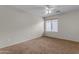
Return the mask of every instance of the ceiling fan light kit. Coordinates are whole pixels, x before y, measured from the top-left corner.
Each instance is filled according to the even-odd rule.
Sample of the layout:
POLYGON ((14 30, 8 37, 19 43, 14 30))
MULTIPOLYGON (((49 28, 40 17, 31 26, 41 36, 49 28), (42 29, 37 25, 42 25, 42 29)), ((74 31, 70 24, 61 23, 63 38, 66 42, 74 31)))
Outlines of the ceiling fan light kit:
POLYGON ((47 17, 48 16, 54 14, 56 15, 60 15, 61 11, 56 9, 57 6, 46 5, 45 11, 47 12, 45 13, 47 17))

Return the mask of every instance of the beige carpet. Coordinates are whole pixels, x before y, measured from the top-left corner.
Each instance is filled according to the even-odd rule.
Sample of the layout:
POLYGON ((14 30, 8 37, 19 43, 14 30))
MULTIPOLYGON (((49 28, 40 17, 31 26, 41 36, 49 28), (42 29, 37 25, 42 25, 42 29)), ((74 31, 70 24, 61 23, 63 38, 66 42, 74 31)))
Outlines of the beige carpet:
POLYGON ((79 43, 77 42, 68 41, 60 39, 51 38, 47 37, 42 37, 35 39, 25 42, 18 44, 8 47, 0 49, 0 53, 9 54, 7 53, 12 54, 75 54, 73 53, 78 54, 79 52, 79 43))

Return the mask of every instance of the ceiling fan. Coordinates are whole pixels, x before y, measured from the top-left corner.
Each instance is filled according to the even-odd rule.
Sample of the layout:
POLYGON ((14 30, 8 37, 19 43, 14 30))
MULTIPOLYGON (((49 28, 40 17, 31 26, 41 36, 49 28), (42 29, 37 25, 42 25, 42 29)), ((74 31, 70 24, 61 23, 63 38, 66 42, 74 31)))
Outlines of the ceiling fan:
POLYGON ((47 5, 46 4, 46 8, 45 12, 46 10, 46 15, 55 14, 55 15, 59 15, 61 12, 61 11, 57 9, 57 6, 47 5))

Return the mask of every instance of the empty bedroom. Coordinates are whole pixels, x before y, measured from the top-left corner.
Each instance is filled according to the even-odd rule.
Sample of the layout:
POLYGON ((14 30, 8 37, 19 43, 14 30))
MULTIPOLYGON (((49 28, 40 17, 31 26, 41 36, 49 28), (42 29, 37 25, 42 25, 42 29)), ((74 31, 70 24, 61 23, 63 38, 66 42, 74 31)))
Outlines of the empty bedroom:
POLYGON ((0 54, 79 54, 79 5, 0 5, 0 54))

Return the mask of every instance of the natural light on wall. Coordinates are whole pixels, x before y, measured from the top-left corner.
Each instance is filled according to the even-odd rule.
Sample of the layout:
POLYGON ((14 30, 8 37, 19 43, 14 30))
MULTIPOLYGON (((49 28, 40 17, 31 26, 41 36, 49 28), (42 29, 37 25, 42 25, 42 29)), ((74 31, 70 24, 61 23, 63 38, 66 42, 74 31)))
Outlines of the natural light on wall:
POLYGON ((58 32, 58 19, 54 19, 56 20, 49 20, 45 21, 45 28, 46 32, 58 32))

